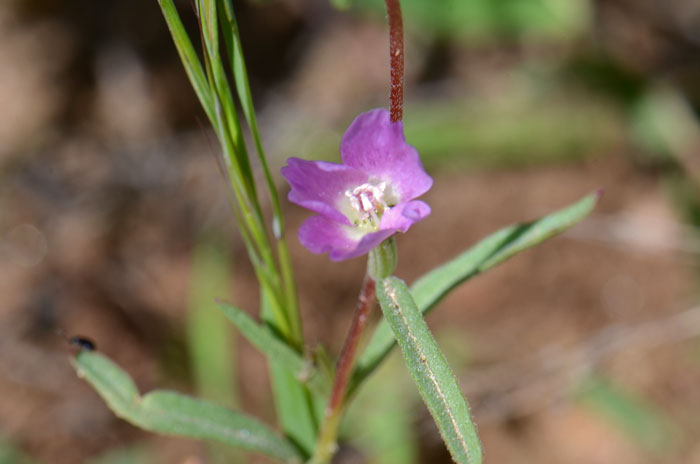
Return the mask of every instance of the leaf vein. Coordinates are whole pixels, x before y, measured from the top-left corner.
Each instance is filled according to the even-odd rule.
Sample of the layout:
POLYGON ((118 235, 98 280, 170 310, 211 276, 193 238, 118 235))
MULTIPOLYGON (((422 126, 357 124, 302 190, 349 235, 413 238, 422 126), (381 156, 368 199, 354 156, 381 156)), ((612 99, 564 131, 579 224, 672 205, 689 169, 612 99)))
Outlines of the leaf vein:
POLYGON ((424 366, 427 371, 437 393, 445 407, 448 416, 452 424, 454 430, 464 451, 469 463, 473 462, 466 443, 466 439, 461 432, 454 416, 454 414, 445 396, 427 359, 424 353, 403 312, 394 289, 385 281, 385 287, 387 290, 387 294, 390 298, 394 309, 401 318, 407 333, 415 348, 418 352, 421 360, 425 359, 424 366))

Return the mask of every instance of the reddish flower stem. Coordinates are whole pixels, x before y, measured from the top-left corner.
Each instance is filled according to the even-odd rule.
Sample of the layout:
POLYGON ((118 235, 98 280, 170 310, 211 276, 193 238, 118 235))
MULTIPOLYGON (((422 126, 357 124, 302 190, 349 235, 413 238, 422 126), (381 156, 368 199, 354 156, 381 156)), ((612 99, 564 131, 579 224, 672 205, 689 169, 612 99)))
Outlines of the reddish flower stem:
POLYGON ((355 314, 345 342, 336 365, 336 371, 333 385, 329 399, 315 452, 310 463, 315 464, 324 464, 329 462, 336 450, 336 439, 344 405, 345 396, 359 341, 362 333, 367 324, 376 296, 376 282, 367 274, 364 280, 362 289, 358 298, 355 314))
POLYGON ((343 402, 349 378, 353 365, 355 355, 361 334, 366 326, 370 313, 374 303, 376 292, 376 285, 374 280, 370 277, 366 276, 363 283, 363 287, 358 298, 355 314, 350 327, 348 334, 336 365, 336 374, 328 405, 328 410, 334 410, 339 408, 343 402))
POLYGON ((401 10, 400 5, 400 0, 385 0, 388 17, 390 40, 391 85, 390 97, 391 103, 391 122, 397 122, 402 120, 403 112, 404 72, 404 48, 403 25, 401 10))
MULTIPOLYGON (((366 274, 358 300, 355 314, 337 363, 335 377, 315 451, 310 461, 311 464, 325 464, 329 462, 336 450, 337 435, 343 410, 345 397, 360 337, 365 328, 376 297, 376 283, 370 276, 366 274)), ((398 122, 402 120, 403 112, 404 72, 404 53, 403 24, 400 4, 400 0, 385 0, 388 17, 390 41, 391 87, 390 95, 391 107, 391 122, 398 122)))

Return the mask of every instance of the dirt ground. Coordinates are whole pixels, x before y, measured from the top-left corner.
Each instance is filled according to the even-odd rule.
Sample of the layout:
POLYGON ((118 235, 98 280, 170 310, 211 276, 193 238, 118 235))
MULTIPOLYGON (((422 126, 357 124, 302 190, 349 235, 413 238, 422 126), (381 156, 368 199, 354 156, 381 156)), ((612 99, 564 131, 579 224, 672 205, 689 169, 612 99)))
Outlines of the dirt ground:
MULTIPOLYGON (((202 237, 212 236, 231 249, 233 301, 254 315, 258 290, 233 220, 211 139, 194 121, 199 113, 155 6, 130 23, 134 2, 114 7, 113 16, 95 23, 45 1, 0 5, 0 59, 14 64, 0 69, 0 100, 9 119, 0 126, 0 440, 45 464, 85 463, 109 450, 139 446, 155 456, 153 463, 207 463, 204 444, 147 434, 116 418, 71 368, 64 334, 88 335, 102 351, 130 372, 143 392, 157 387, 193 391, 184 335, 193 250, 202 237)), ((700 309, 696 308, 699 242, 696 227, 684 223, 672 196, 668 173, 643 160, 625 135, 616 146, 551 164, 463 169, 437 163, 429 169, 436 182, 425 198, 434 212, 398 241, 400 259, 397 274, 409 282, 503 226, 545 215, 599 189, 605 192, 594 214, 571 231, 524 253, 454 290, 427 319, 456 370, 476 421, 490 463, 683 464, 700 462, 700 388, 700 309)), ((344 18, 325 7, 305 8, 290 0, 273 22, 266 7, 242 6, 244 37, 266 24, 255 46, 283 43, 265 59, 252 59, 255 90, 262 97, 261 126, 274 135, 266 142, 276 170, 288 156, 302 155, 312 135, 347 119, 350 106, 370 107, 385 98, 386 69, 375 43, 383 39, 383 28, 344 18), (319 122, 285 148, 286 120, 311 113, 319 122), (366 60, 367 69, 341 63, 335 47, 366 60)), ((308 346, 320 343, 337 355, 346 332, 365 265, 362 257, 341 265, 305 251, 294 232, 309 213, 284 202, 308 346)), ((263 357, 241 339, 235 350, 241 408, 273 424, 274 414, 263 357)), ((451 462, 426 409, 411 402, 410 421, 421 463, 451 462)), ((467 76, 500 90, 490 72, 526 49, 499 54, 487 49, 469 53, 467 76)), ((415 64, 409 65, 409 96, 427 92, 417 81, 429 47, 415 39, 415 64)), ((367 462, 356 445, 347 442, 339 462, 367 462)), ((447 80, 465 78, 457 66, 447 80)), ((75 12, 93 8, 77 1, 75 12)), ((627 2, 600 2, 606 9, 627 2)))

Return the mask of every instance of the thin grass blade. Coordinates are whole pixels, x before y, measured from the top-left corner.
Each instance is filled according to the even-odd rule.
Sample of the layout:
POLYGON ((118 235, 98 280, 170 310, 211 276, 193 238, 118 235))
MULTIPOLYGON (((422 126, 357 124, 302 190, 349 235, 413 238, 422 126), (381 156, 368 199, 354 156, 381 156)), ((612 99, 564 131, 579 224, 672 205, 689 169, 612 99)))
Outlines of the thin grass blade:
POLYGON ((239 100, 244 116, 252 134, 259 160, 263 170, 268 191, 272 205, 272 233, 277 242, 277 248, 285 297, 285 307, 290 325, 291 337, 295 342, 300 343, 303 336, 295 281, 285 237, 285 226, 278 192, 265 155, 254 106, 240 38, 237 24, 231 0, 219 0, 219 11, 226 50, 231 67, 231 71, 239 100))
POLYGON ((259 130, 243 53, 242 46, 234 13, 230 0, 219 0, 221 7, 221 17, 223 34, 234 82, 242 110, 252 134, 258 155, 265 177, 273 206, 273 213, 274 217, 273 232, 277 239, 281 238, 283 233, 283 218, 278 193, 266 159, 259 130))
POLYGON ((214 102, 207 79, 198 56, 194 49, 189 37, 186 32, 175 7, 173 0, 158 0, 161 9, 189 79, 202 106, 210 121, 215 125, 215 111, 214 102))

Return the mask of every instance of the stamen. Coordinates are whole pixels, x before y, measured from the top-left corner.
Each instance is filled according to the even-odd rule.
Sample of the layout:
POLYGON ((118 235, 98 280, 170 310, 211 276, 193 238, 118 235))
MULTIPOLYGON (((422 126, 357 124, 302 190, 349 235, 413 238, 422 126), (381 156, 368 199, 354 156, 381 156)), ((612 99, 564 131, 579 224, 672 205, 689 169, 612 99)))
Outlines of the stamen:
POLYGON ((364 211, 368 212, 372 210, 374 206, 370 200, 369 194, 368 192, 364 192, 360 194, 360 200, 362 204, 362 207, 364 211))
POLYGON ((351 208, 357 215, 357 219, 354 221, 356 225, 370 227, 374 229, 378 228, 381 216, 388 207, 385 198, 385 191, 388 184, 384 181, 377 185, 370 183, 366 183, 358 186, 351 190, 349 189, 345 191, 345 197, 348 198, 351 208))

